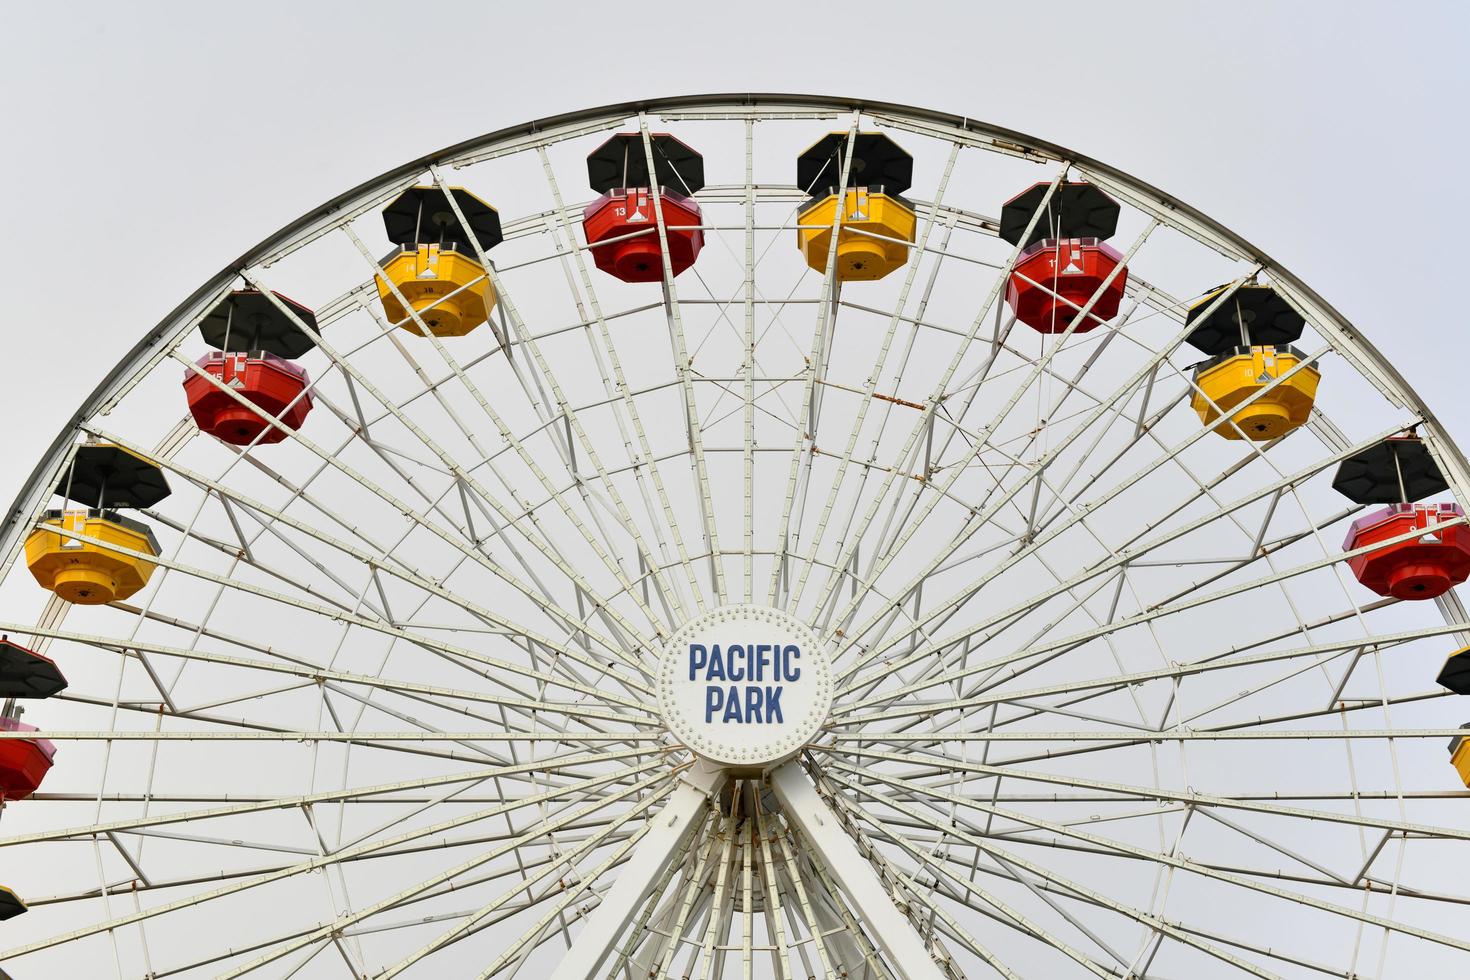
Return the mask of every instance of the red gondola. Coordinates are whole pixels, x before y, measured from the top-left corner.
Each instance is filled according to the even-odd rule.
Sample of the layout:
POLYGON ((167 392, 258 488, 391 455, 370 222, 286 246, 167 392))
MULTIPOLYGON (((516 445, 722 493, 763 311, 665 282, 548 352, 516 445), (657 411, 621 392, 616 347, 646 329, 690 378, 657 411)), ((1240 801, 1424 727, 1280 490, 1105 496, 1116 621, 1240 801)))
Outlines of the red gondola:
POLYGON ((1063 333, 1106 281, 1106 287, 1073 332, 1084 333, 1117 316, 1126 286, 1127 268, 1112 274, 1122 263, 1122 255, 1098 238, 1076 238, 1072 239, 1042 239, 1021 253, 1008 282, 1007 301, 1020 321, 1043 333, 1063 333))
MULTIPOLYGON (((605 193, 584 210, 584 230, 598 268, 626 282, 654 282, 662 280, 662 253, 651 194, 648 188, 619 188, 605 193)), ((676 277, 693 265, 703 245, 703 231, 698 227, 703 217, 695 200, 663 188, 660 199, 670 255, 671 275, 676 277)))
POLYGON ((1022 249, 1007 284, 1007 300, 1018 320, 1043 333, 1063 333, 1107 280, 1107 285, 1074 332, 1083 334, 1117 315, 1128 277, 1121 254, 1103 242, 1115 233, 1120 212, 1119 204, 1096 186, 1086 181, 1062 181, 1055 186, 1038 182, 1003 205, 999 225, 999 237, 1022 249))
MULTIPOLYGON (((305 391, 310 381, 306 371, 296 364, 266 351, 240 352, 215 351, 197 361, 199 368, 293 431, 301 426, 312 406, 311 395, 305 391)), ((200 429, 231 445, 245 445, 257 440, 262 444, 278 443, 286 437, 286 433, 196 372, 188 370, 183 381, 190 410, 200 429)))
POLYGON ((225 297, 199 324, 200 335, 215 351, 195 362, 204 375, 187 368, 183 383, 190 410, 200 429, 231 445, 279 443, 289 434, 231 396, 232 391, 293 431, 301 426, 312 406, 307 373, 293 361, 315 348, 317 324, 313 311, 278 293, 267 294, 254 290, 238 290, 225 297), (226 392, 210 380, 211 376, 230 390, 226 392))
POLYGON ((693 265, 703 247, 702 212, 692 196, 705 185, 702 156, 668 133, 651 134, 646 150, 641 133, 618 133, 588 155, 589 185, 602 195, 584 210, 583 229, 597 267, 624 282, 655 282, 663 280, 663 249, 660 240, 652 188, 657 185, 670 263, 670 275, 675 277, 693 265), (654 173, 650 179, 646 161, 650 152, 654 160, 654 173))
POLYGON ((1353 522, 1344 544, 1345 551, 1367 547, 1420 529, 1425 533, 1349 559, 1348 565, 1362 584, 1381 595, 1413 600, 1434 598, 1470 577, 1470 531, 1464 523, 1428 531, 1430 526, 1464 515, 1457 504, 1395 504, 1353 522))
MULTIPOLYGON (((43 738, 9 738, 0 740, 0 801, 22 800, 33 794, 40 785, 53 764, 55 749, 51 742, 43 738)), ((0 731, 23 732, 36 732, 36 728, 12 718, 0 717, 0 731)))

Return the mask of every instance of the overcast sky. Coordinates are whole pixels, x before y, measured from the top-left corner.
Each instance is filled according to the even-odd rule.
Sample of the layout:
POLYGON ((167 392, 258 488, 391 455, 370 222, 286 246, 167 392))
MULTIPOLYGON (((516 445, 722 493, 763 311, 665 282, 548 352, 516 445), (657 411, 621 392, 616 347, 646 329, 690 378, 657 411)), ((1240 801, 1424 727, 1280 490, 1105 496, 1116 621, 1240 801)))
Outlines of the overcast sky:
POLYGON ((0 498, 8 499, 75 406, 137 338, 206 278, 283 224, 346 187, 428 151, 532 117, 645 96, 749 90, 831 93, 902 102, 968 115, 1045 138, 1126 169, 1218 218, 1305 278, 1392 358, 1453 432, 1469 397, 1463 374, 1464 318, 1456 301, 1469 197, 1458 161, 1465 144, 1470 6, 1463 3, 1263 2, 909 3, 643 3, 633 18, 596 4, 318 2, 6 4, 0 79, 8 95, 0 172, 11 191, 0 248, 9 372, 0 395, 12 465, 0 470, 0 498))

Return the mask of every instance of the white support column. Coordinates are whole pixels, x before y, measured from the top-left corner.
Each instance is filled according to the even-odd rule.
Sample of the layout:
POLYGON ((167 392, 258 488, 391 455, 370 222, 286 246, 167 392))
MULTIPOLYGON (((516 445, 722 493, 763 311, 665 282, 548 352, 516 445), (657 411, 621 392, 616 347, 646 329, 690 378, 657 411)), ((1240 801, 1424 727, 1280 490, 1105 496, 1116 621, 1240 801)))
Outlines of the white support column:
POLYGON ((842 828, 835 813, 826 805, 799 764, 792 760, 774 769, 770 776, 771 787, 781 803, 786 817, 794 823, 843 892, 849 906, 860 913, 866 932, 885 955, 896 975, 903 980, 944 980, 944 975, 929 953, 923 941, 894 903, 869 863, 858 851, 852 839, 842 828))
POLYGON ((698 762, 681 776, 679 786, 653 820, 654 824, 629 857, 617 879, 575 937, 568 952, 551 975, 550 980, 594 980, 619 938, 637 914, 682 847, 708 802, 723 786, 727 778, 725 771, 698 762))

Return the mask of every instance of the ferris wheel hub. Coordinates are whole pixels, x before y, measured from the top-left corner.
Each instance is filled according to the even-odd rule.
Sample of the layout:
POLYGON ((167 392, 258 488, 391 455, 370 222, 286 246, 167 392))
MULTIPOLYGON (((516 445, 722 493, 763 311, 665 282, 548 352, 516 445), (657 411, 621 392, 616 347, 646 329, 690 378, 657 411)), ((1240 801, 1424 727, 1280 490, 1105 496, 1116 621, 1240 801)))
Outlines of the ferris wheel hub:
POLYGON ((750 605, 718 607, 686 623, 670 638, 661 660, 658 689, 661 713, 671 733, 701 758, 736 771, 760 772, 795 755, 816 733, 831 712, 833 686, 827 653, 813 632, 801 621, 779 609, 750 605))

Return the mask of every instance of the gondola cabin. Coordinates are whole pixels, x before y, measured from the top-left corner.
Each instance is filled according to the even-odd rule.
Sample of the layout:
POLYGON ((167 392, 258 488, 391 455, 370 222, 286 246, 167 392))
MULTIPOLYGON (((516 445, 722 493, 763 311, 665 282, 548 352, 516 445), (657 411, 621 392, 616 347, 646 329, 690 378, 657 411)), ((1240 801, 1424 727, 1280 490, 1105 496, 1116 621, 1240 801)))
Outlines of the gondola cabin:
MULTIPOLYGON (((66 680, 53 661, 10 640, 8 636, 0 636, 0 698, 4 699, 0 714, 0 765, 0 809, 8 802, 26 799, 37 790, 53 765, 55 754, 54 745, 47 739, 29 736, 36 728, 20 721, 23 710, 16 699, 42 699, 54 696, 66 688, 66 680)), ((4 898, 14 898, 13 894, 0 897, 0 906, 4 898)), ((4 909, 0 907, 0 918, 5 918, 4 909)))
POLYGON ((1084 333, 1117 317, 1127 282, 1126 268, 1115 273, 1123 263, 1121 254, 1098 238, 1075 238, 1071 239, 1044 239, 1031 246, 1020 255, 1008 282, 1007 301, 1019 321, 1042 333, 1063 333, 1076 320, 1075 333, 1084 333))
POLYGON ((1464 515, 1458 504, 1393 504, 1388 507, 1353 522, 1343 545, 1345 552, 1366 548, 1406 535, 1405 539, 1347 559, 1349 567, 1364 586, 1381 595, 1410 600, 1432 599, 1470 578, 1470 531, 1463 523, 1441 528, 1436 525, 1464 515))
POLYGON ((1122 255, 1105 241, 1115 233, 1120 206, 1096 186, 1084 181, 1062 181, 1054 188, 1048 183, 1037 183, 1003 204, 999 226, 1000 237, 1021 248, 1008 279, 1006 299, 1018 321, 1042 333, 1063 333, 1076 321, 1073 331, 1082 334, 1117 317, 1127 284, 1127 269, 1122 255))
MULTIPOLYGON (((1470 789, 1470 741, 1463 735, 1452 738, 1448 747, 1452 764, 1455 768, 1461 781, 1466 787, 1470 789)), ((1470 729, 1470 724, 1461 725, 1461 729, 1470 729)))
POLYGON ((317 345, 310 334, 317 326, 313 311, 279 294, 268 296, 252 289, 234 292, 200 322, 200 333, 215 350, 185 370, 183 384, 192 417, 201 430, 231 445, 276 444, 301 427, 312 407, 309 374, 292 359, 303 356, 317 345))
POLYGON ((833 228, 837 227, 834 277, 838 282, 879 280, 906 264, 911 245, 916 239, 917 219, 913 206, 901 196, 912 183, 912 157, 883 133, 858 132, 849 161, 847 151, 848 133, 830 133, 798 157, 798 186, 811 196, 798 213, 798 246, 809 268, 825 273, 832 248, 833 228), (841 182, 845 165, 847 169, 846 183, 841 182))
MULTIPOLYGON (((54 763, 55 749, 51 742, 43 738, 10 738, 0 739, 0 802, 24 800, 39 788, 54 763)), ((0 716, 0 732, 24 733, 37 732, 36 728, 11 717, 0 716)))
POLYGON ((390 322, 418 336, 425 336, 425 328, 436 337, 461 337, 486 322, 495 301, 495 293, 485 277, 485 270, 461 243, 448 242, 443 245, 404 246, 383 260, 381 274, 375 279, 385 315, 390 322), (408 311, 409 307, 418 314, 416 320, 408 311), (399 298, 408 302, 407 309, 399 298))
POLYGON ((1210 357, 1194 367, 1192 406, 1205 425, 1214 425, 1214 431, 1226 439, 1260 441, 1280 438, 1305 423, 1310 416, 1321 377, 1319 369, 1291 344, 1302 337, 1306 320, 1270 285, 1249 282, 1217 287, 1191 306, 1186 318, 1187 342, 1210 357), (1229 412, 1229 423, 1215 424, 1224 412, 1229 412))
POLYGON ((441 188, 432 186, 410 187, 384 210, 383 217, 388 238, 398 247, 382 260, 375 282, 387 321, 421 337, 427 331, 437 337, 461 337, 486 322, 497 299, 476 251, 486 252, 503 240, 498 211, 463 188, 450 188, 454 204, 441 188))
POLYGON ((618 133, 594 150, 587 158, 589 185, 601 195, 584 209, 583 230, 598 269, 629 284, 662 281, 664 245, 660 239, 657 219, 661 211, 671 277, 676 277, 694 265, 704 245, 701 208, 694 197, 705 186, 702 156, 669 133, 651 133, 646 145, 641 133, 618 133), (647 161, 652 155, 655 175, 650 179, 647 161), (654 202, 654 187, 658 189, 658 202, 654 202))
POLYGON ((127 598, 145 587, 156 566, 150 559, 160 554, 158 543, 149 525, 119 513, 118 509, 151 507, 172 493, 159 466, 120 447, 102 443, 80 445, 70 466, 61 474, 54 494, 82 507, 47 510, 24 544, 28 569, 39 584, 68 602, 93 606, 127 598))
MULTIPOLYGON (((651 191, 646 188, 618 188, 605 193, 584 210, 583 227, 596 267, 625 283, 660 282, 663 276, 663 248, 659 239, 651 191)), ((693 266, 703 246, 702 214, 696 201, 663 188, 660 194, 670 264, 671 276, 676 277, 693 266)))
POLYGON ((160 552, 157 540, 147 525, 110 510, 62 511, 49 510, 42 523, 27 539, 26 552, 29 569, 39 584, 68 602, 85 605, 104 604, 132 596, 147 584, 156 566, 145 558, 122 553, 115 548, 156 556, 160 552))
POLYGON ((1293 347, 1254 346, 1233 349, 1196 365, 1193 373, 1194 389, 1191 405, 1205 425, 1214 425, 1223 413, 1229 413, 1229 422, 1216 425, 1214 431, 1226 439, 1264 441, 1281 437, 1305 423, 1310 416, 1321 373, 1310 363, 1293 372, 1305 357, 1293 347))
POLYGON ((264 351, 250 353, 215 352, 200 358, 197 364, 199 371, 187 370, 184 385, 191 413, 200 429, 224 442, 237 445, 278 443, 302 426, 313 404, 308 390, 309 376, 299 365, 264 351), (257 412, 235 400, 231 391, 260 408, 257 412))

